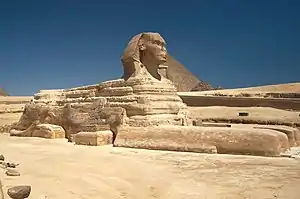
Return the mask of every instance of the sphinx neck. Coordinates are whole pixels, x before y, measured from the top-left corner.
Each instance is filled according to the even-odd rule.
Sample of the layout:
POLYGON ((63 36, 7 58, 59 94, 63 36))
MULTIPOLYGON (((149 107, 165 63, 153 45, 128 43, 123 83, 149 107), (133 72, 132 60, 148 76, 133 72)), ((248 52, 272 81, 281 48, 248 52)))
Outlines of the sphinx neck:
POLYGON ((161 76, 158 71, 159 65, 153 64, 153 62, 149 61, 146 59, 147 60, 143 60, 143 64, 146 68, 148 72, 149 72, 151 76, 158 80, 161 80, 161 76))

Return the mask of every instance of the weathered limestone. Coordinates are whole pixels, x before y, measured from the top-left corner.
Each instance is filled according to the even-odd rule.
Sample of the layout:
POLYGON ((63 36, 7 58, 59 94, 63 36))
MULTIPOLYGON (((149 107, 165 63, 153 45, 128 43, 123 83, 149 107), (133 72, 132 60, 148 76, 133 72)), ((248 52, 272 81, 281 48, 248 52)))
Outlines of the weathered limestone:
POLYGON ((64 113, 62 116, 65 120, 62 125, 66 129, 67 137, 70 141, 71 136, 80 132, 93 132, 109 130, 116 132, 117 126, 121 125, 125 122, 126 112, 124 108, 118 107, 103 107, 103 105, 98 105, 102 103, 98 101, 93 104, 80 104, 64 107, 64 113))
POLYGON ((33 132, 32 135, 32 137, 38 137, 51 139, 60 138, 65 138, 65 131, 61 126, 50 124, 39 124, 33 132))
POLYGON ((7 168, 6 172, 4 173, 8 176, 20 176, 20 173, 17 169, 13 168, 7 168))
POLYGON ((24 97, 18 96, 20 97, 14 96, 6 96, 4 97, 0 96, 0 133, 4 132, 7 133, 9 132, 9 126, 14 123, 18 121, 21 116, 24 109, 26 103, 31 102, 29 101, 33 98, 31 97, 24 97))
POLYGON ((113 146, 150 149, 165 150, 200 152, 206 152, 208 146, 212 147, 216 147, 218 153, 224 153, 249 155, 275 156, 279 156, 281 152, 283 152, 289 149, 289 144, 286 135, 277 131, 271 130, 230 128, 214 127, 192 127, 184 126, 186 127, 174 126, 162 126, 149 128, 145 127, 124 127, 126 126, 118 128, 118 134, 113 146))
POLYGON ((191 125, 191 121, 187 113, 185 105, 177 94, 177 90, 172 82, 159 73, 159 70, 162 71, 167 67, 163 65, 167 58, 167 53, 164 39, 157 33, 141 33, 132 38, 124 52, 122 59, 124 74, 122 78, 120 79, 108 81, 99 84, 97 96, 106 96, 108 106, 116 107, 115 106, 126 108, 127 118, 126 123, 131 126, 146 126, 169 125, 191 125))
POLYGON ((18 185, 20 186, 15 186, 8 189, 7 194, 13 199, 23 199, 28 198, 31 192, 31 186, 27 185, 18 185))
MULTIPOLYGON (((179 97, 171 82, 158 73, 160 64, 164 63, 165 47, 165 41, 158 34, 146 33, 133 37, 126 48, 122 59, 124 70, 124 75, 122 79, 104 82, 99 85, 98 93, 103 96, 107 96, 107 103, 111 106, 120 106, 126 109, 127 116, 126 125, 120 126, 117 130, 116 138, 114 146, 167 150, 172 150, 202 152, 209 150, 207 148, 216 147, 219 153, 229 153, 276 156, 290 147, 286 135, 277 131, 249 129, 236 129, 197 127, 190 127, 191 121, 186 106, 179 97)), ((195 123, 200 125, 201 121, 195 121, 195 123)))
POLYGON ((158 33, 142 33, 133 37, 126 48, 122 57, 124 73, 121 78, 103 82, 99 84, 68 89, 42 91, 35 95, 33 102, 27 105, 19 122, 11 132, 11 135, 32 136, 36 133, 46 137, 50 134, 40 130, 44 124, 58 125, 65 130, 67 138, 77 144, 94 146, 112 144, 117 147, 128 147, 150 149, 215 153, 248 154, 252 155, 277 156, 290 148, 294 141, 289 142, 288 137, 292 139, 292 135, 287 135, 283 132, 267 129, 214 127, 203 127, 191 125, 202 125, 201 119, 193 121, 186 106, 178 95, 174 84, 166 78, 166 68, 165 63, 167 59, 166 42, 158 33), (17 133, 13 131, 23 131, 17 133))
POLYGON ((118 107, 104 107, 105 99, 103 100, 99 100, 91 104, 82 103, 74 104, 68 104, 64 106, 56 106, 39 103, 26 105, 25 110, 18 124, 16 124, 10 132, 12 136, 21 136, 30 137, 34 136, 52 138, 54 137, 61 138, 64 134, 65 130, 65 137, 70 140, 72 135, 81 132, 94 132, 104 130, 114 130, 118 125, 123 124, 126 114, 125 109, 118 107), (47 130, 47 127, 54 129, 51 131, 47 130), (58 133, 54 133, 56 129, 60 129, 58 133), (56 124, 54 125, 48 125, 50 124, 56 124))
POLYGON ((50 124, 39 124, 33 123, 29 128, 23 131, 12 129, 10 133, 12 136, 31 137, 37 137, 51 139, 62 138, 66 138, 65 131, 61 126, 50 124))
POLYGON ((242 124, 224 123, 215 123, 203 122, 202 124, 203 126, 212 127, 218 127, 216 126, 222 127, 220 126, 226 127, 230 127, 237 128, 241 129, 241 128, 245 129, 245 128, 264 129, 268 129, 281 132, 287 135, 289 143, 289 144, 291 147, 300 146, 300 130, 296 128, 288 126, 280 125, 269 125, 251 124, 242 124))
POLYGON ((266 129, 275 130, 283 133, 287 135, 289 142, 290 146, 292 147, 296 146, 300 146, 300 131, 298 129, 290 127, 278 126, 257 126, 253 128, 260 129, 266 129))
POLYGON ((86 145, 95 146, 108 145, 113 143, 113 135, 112 131, 108 130, 104 131, 90 132, 81 132, 77 133, 74 137, 75 141, 75 144, 80 145, 86 145))

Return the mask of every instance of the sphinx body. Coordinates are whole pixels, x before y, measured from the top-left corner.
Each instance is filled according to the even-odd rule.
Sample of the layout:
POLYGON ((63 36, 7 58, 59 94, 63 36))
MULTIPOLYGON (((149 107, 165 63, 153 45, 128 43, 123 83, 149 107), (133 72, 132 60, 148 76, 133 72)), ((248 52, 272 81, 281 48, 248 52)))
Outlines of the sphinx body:
POLYGON ((124 52, 122 59, 124 74, 121 79, 104 82, 99 85, 97 95, 106 97, 108 106, 115 107, 122 107, 126 109, 127 117, 126 124, 133 126, 142 126, 173 125, 179 125, 181 126, 190 125, 191 123, 188 117, 186 106, 178 95, 175 86, 171 81, 164 77, 164 71, 167 67, 163 65, 166 61, 167 55, 165 40, 157 33, 141 33, 132 38, 124 52))
POLYGON ((182 126, 191 125, 191 121, 188 115, 187 108, 180 97, 176 94, 176 89, 169 80, 163 78, 158 80, 145 73, 145 74, 136 76, 127 80, 121 79, 104 82, 99 85, 97 94, 106 98, 106 106, 113 107, 121 107, 125 109, 127 117, 125 124, 132 126, 147 126, 170 125, 177 125, 182 126))

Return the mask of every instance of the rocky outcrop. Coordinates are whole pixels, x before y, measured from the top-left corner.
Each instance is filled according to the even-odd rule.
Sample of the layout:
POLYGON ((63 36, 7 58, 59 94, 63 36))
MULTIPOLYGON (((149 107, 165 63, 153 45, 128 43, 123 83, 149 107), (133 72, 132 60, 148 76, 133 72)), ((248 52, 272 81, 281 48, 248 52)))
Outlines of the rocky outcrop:
POLYGON ((15 186, 8 189, 7 194, 13 199, 23 199, 28 198, 31 192, 31 186, 27 185, 18 185, 20 186, 15 186))
POLYGON ((78 133, 82 131, 95 132, 101 130, 114 130, 118 125, 122 124, 126 114, 124 109, 120 107, 104 107, 105 101, 98 100, 98 101, 88 104, 67 104, 63 106, 57 106, 41 103, 31 103, 26 105, 24 112, 19 122, 12 126, 11 135, 16 136, 29 136, 51 138, 61 138, 65 130, 65 137, 71 140, 71 135, 78 133), (63 130, 59 129, 56 125, 62 126, 63 130), (43 125, 45 124, 53 124, 51 125, 43 125))
POLYGON ((202 152, 207 151, 208 146, 211 147, 216 147, 218 153, 240 154, 245 155, 277 156, 290 148, 287 137, 286 135, 277 131, 246 128, 242 129, 236 128, 210 127, 194 127, 164 126, 150 128, 144 127, 119 127, 118 134, 114 143, 114 146, 162 150, 184 151, 195 152, 202 152))
MULTIPOLYGON (((214 88, 209 84, 201 80, 200 80, 197 85, 195 85, 192 89, 191 87, 190 91, 201 91, 214 90, 214 88)), ((178 91, 181 92, 183 91, 178 91)))
POLYGON ((104 145, 108 145, 113 143, 113 132, 109 130, 105 130, 107 131, 86 132, 80 132, 78 133, 74 136, 75 144, 81 145, 98 146, 104 145))

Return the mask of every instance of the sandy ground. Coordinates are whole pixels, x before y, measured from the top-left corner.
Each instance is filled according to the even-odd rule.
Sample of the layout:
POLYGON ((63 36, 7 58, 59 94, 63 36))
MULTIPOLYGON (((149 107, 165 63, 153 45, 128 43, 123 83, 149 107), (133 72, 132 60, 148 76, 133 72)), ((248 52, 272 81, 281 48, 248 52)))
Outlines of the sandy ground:
POLYGON ((28 102, 32 99, 34 98, 31 96, 0 96, 0 104, 5 102, 9 102, 7 103, 12 102, 10 103, 15 102, 28 102))
POLYGON ((278 109, 266 107, 234 107, 214 106, 211 106, 207 107, 188 107, 188 109, 192 115, 193 117, 203 119, 211 118, 211 119, 215 118, 226 119, 234 119, 255 120, 263 120, 267 121, 280 122, 295 123, 300 124, 300 112, 294 111, 289 111, 278 109), (245 112, 249 113, 249 116, 244 117, 238 116, 239 112, 245 112))
POLYGON ((8 125, 14 123, 14 122, 18 122, 22 114, 23 113, 2 113, 4 114, 0 114, 0 126, 3 125, 8 125))
POLYGON ((230 89, 218 90, 207 91, 191 92, 179 92, 179 95, 198 96, 197 95, 203 96, 204 95, 212 95, 217 93, 225 95, 238 95, 242 93, 254 94, 275 93, 300 93, 300 83, 288 83, 286 84, 268 85, 262 86, 243 88, 230 89))
POLYGON ((96 147, 76 146, 63 140, 48 140, 40 138, 26 138, 10 137, 5 134, 0 134, 0 153, 4 154, 8 160, 19 164, 20 177, 9 177, 4 175, 4 171, 0 171, 0 176, 3 181, 5 192, 10 186, 22 184, 32 185, 32 193, 29 199, 64 199, 68 198, 77 199, 118 199, 212 199, 300 199, 300 160, 288 158, 273 158, 225 155, 214 155, 190 153, 126 149, 122 148, 114 148, 110 146, 96 147))

